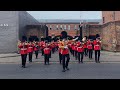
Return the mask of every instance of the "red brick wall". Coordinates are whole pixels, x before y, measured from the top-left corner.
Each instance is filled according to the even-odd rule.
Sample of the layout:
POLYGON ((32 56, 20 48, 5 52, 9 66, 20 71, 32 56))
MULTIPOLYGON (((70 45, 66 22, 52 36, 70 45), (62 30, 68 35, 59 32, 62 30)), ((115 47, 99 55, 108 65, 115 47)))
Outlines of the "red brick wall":
POLYGON ((102 17, 105 17, 105 23, 112 21, 114 21, 114 12, 115 12, 115 21, 120 20, 120 11, 107 11, 102 11, 102 17))
POLYGON ((83 36, 87 36, 92 35, 100 34, 100 35, 102 38, 102 47, 104 50, 113 51, 115 50, 114 43, 115 39, 117 41, 116 50, 119 51, 120 51, 120 21, 114 21, 112 22, 106 23, 102 25, 89 25, 87 28, 83 29, 83 36))
POLYGON ((45 31, 41 30, 39 30, 35 28, 36 29, 31 29, 27 30, 27 31, 26 35, 28 39, 30 36, 31 34, 31 36, 36 35, 40 40, 41 36, 45 37, 45 31))
POLYGON ((79 24, 53 24, 47 24, 48 28, 48 35, 51 36, 52 34, 59 35, 60 35, 60 33, 64 30, 60 30, 60 25, 62 25, 63 29, 64 27, 64 25, 66 25, 66 29, 65 32, 66 30, 68 34, 74 37, 75 36, 77 35, 77 29, 76 31, 75 29, 75 25, 76 25, 76 27, 78 30, 79 24), (56 30, 56 25, 58 25, 58 30, 56 30), (70 25, 70 30, 68 30, 68 25, 70 25), (52 26, 52 30, 50 30, 50 25, 52 26))
POLYGON ((113 11, 102 11, 102 18, 105 17, 105 23, 112 21, 113 21, 113 11))

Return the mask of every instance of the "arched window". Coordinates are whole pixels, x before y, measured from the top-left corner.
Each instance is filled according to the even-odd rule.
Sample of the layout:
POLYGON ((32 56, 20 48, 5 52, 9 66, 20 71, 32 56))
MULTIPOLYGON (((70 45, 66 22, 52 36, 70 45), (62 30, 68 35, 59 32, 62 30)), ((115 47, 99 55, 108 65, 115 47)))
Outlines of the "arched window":
POLYGON ((60 25, 60 30, 62 30, 62 25, 60 25))
POLYGON ((75 25, 74 29, 77 30, 77 26, 75 25))
POLYGON ((66 30, 66 25, 64 25, 64 30, 66 30))
POLYGON ((56 25, 56 29, 58 30, 58 25, 56 25))
POLYGON ((52 30, 52 25, 50 25, 50 30, 52 30))
POLYGON ((70 25, 68 25, 68 30, 70 30, 70 25))

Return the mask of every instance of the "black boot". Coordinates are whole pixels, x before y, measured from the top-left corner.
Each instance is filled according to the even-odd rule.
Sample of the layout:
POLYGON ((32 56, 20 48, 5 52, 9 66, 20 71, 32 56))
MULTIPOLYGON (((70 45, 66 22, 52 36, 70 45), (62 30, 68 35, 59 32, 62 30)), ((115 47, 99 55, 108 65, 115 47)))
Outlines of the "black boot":
POLYGON ((63 69, 62 72, 65 72, 67 70, 63 69))

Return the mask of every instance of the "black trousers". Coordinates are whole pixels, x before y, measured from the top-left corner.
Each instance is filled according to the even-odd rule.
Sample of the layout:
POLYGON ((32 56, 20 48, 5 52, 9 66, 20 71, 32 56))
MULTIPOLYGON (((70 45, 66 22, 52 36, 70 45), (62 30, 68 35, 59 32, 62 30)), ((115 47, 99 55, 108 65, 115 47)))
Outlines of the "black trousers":
POLYGON ((92 49, 88 49, 89 54, 89 58, 92 59, 93 50, 92 49))
POLYGON ((44 49, 41 49, 42 55, 43 57, 44 53, 44 49))
POLYGON ((100 50, 95 50, 95 62, 99 62, 100 54, 100 50))
POLYGON ((23 67, 24 65, 25 67, 26 63, 27 54, 21 54, 22 64, 23 67))
POLYGON ((54 55, 55 49, 55 48, 52 48, 52 52, 54 55))
POLYGON ((44 54, 44 64, 48 63, 49 65, 49 54, 44 54))
POLYGON ((33 52, 29 52, 29 61, 32 62, 32 56, 33 52))
POLYGON ((59 57, 60 65, 62 60, 62 55, 63 54, 59 53, 59 57))
POLYGON ((75 52, 75 59, 77 60, 78 55, 76 54, 78 54, 77 51, 73 51, 75 52))
POLYGON ((75 52, 73 49, 72 52, 73 58, 75 55, 74 56, 75 52))
POLYGON ((69 48, 71 55, 72 53, 72 48, 69 48))
POLYGON ((50 53, 49 58, 51 58, 51 50, 50 53))
POLYGON ((35 51, 36 59, 38 58, 38 51, 39 50, 35 51))
POLYGON ((65 68, 68 68, 68 65, 70 58, 69 54, 64 54, 66 55, 62 55, 62 62, 63 68, 65 71, 65 68))
POLYGON ((84 48, 84 52, 85 56, 88 56, 88 49, 86 48, 84 48))
POLYGON ((78 57, 79 63, 82 62, 83 64, 83 56, 84 52, 78 52, 78 57))
POLYGON ((56 46, 56 52, 58 50, 58 46, 56 46))

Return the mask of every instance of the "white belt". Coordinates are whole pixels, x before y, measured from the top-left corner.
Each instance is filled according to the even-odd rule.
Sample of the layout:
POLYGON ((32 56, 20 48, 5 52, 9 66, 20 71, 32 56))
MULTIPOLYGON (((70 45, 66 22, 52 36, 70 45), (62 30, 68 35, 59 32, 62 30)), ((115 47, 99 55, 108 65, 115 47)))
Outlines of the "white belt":
POLYGON ((20 50, 27 50, 27 48, 23 48, 20 50))
POLYGON ((34 47, 30 47, 28 48, 32 48, 34 47))

